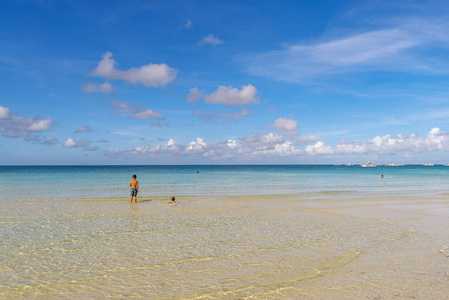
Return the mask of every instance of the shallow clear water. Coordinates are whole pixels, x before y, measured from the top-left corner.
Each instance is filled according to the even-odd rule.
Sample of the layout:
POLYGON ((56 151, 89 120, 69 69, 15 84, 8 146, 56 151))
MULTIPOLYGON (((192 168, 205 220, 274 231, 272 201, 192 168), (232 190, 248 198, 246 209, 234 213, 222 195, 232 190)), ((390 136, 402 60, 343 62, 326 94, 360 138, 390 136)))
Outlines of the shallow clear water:
POLYGON ((0 167, 0 199, 47 199, 70 198, 103 198, 128 196, 128 185, 132 174, 137 174, 140 187, 140 196, 146 197, 155 196, 189 195, 202 196, 243 195, 320 195, 345 193, 380 194, 401 194, 405 195, 430 194, 437 195, 449 192, 449 167, 442 166, 426 167, 418 165, 395 167, 380 166, 375 168, 363 168, 359 166, 75 166, 27 167, 0 167))
POLYGON ((411 298, 440 299, 448 294, 449 231, 448 168, 415 166, 372 168, 337 166, 163 166, 157 167, 0 167, 0 299, 103 299, 107 298, 184 299, 278 299, 411 298), (132 174, 137 174, 142 189, 137 204, 129 204, 128 184, 132 174), (175 194, 181 205, 171 206, 166 203, 175 194), (7 182, 17 183, 20 189, 11 189, 7 182))

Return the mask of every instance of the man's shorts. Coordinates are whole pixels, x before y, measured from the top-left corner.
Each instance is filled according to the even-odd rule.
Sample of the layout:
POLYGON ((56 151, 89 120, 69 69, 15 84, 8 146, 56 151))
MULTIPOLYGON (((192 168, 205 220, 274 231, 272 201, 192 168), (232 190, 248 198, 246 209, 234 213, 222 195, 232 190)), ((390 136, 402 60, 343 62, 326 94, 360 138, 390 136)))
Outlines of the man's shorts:
POLYGON ((136 197, 138 192, 136 188, 131 188, 131 197, 134 197, 132 196, 136 197))

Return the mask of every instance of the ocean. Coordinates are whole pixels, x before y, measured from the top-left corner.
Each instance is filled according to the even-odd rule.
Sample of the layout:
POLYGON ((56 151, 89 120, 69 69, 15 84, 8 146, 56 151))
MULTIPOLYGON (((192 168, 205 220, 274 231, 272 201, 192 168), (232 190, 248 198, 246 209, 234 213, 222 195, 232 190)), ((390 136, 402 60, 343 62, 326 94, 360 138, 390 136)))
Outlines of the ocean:
POLYGON ((0 200, 23 199, 93 198, 124 197, 128 195, 128 185, 133 173, 137 175, 141 190, 139 196, 147 198, 153 196, 199 196, 203 197, 253 195, 300 195, 312 197, 326 197, 327 193, 334 197, 340 194, 387 195, 443 195, 449 192, 449 167, 440 165, 436 166, 409 165, 394 167, 383 166, 364 168, 359 165, 347 166, 319 165, 284 165, 220 166, 199 165, 197 166, 40 166, 0 167, 0 200))
POLYGON ((413 297, 424 299, 443 299, 448 295, 449 229, 449 167, 413 165, 394 167, 380 166, 376 167, 307 165, 206 166, 0 166, 0 299, 336 299, 403 299, 413 297), (137 204, 129 202, 129 182, 133 174, 137 175, 140 187, 137 204), (168 205, 171 196, 175 196, 180 205, 168 205))

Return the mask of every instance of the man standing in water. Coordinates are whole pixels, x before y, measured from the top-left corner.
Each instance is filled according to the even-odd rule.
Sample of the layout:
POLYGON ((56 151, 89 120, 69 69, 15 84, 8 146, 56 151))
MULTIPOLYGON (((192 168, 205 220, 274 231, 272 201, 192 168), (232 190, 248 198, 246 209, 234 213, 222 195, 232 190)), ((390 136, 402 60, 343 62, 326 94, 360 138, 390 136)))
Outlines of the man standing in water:
POLYGON ((131 197, 130 201, 132 204, 133 196, 135 199, 135 203, 137 203, 137 194, 139 189, 138 182, 136 179, 137 176, 136 175, 132 175, 132 179, 129 185, 131 188, 131 197))

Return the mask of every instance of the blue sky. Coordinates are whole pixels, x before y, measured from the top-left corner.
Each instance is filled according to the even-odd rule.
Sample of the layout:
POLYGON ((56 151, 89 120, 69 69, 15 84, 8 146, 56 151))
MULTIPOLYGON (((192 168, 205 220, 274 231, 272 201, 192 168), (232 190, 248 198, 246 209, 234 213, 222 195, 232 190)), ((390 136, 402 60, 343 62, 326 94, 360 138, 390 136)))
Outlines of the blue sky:
POLYGON ((0 1, 0 164, 277 164, 321 164, 374 162, 379 163, 445 163, 449 160, 449 9, 445 1, 0 1))

